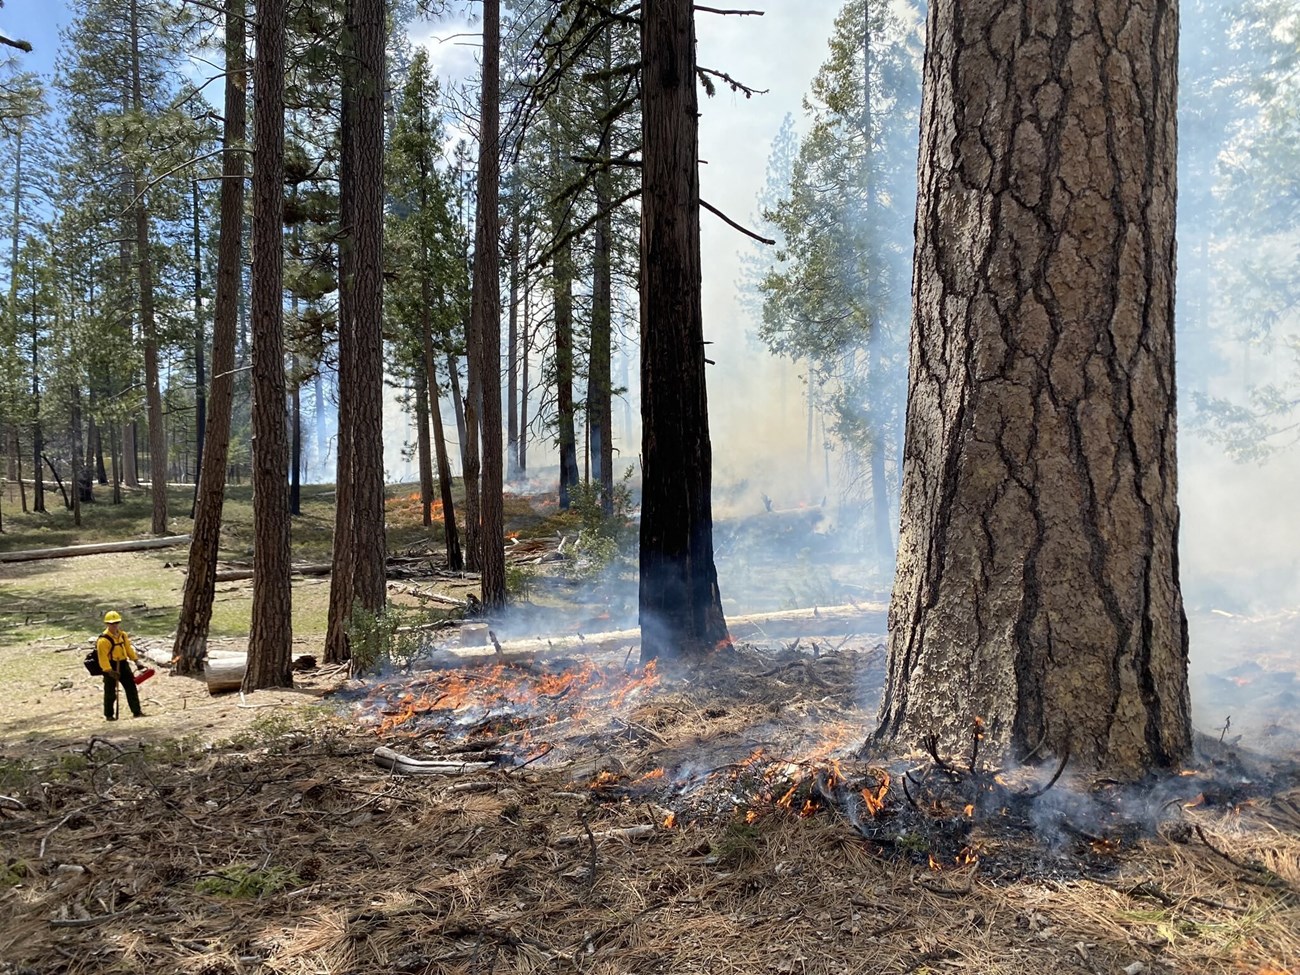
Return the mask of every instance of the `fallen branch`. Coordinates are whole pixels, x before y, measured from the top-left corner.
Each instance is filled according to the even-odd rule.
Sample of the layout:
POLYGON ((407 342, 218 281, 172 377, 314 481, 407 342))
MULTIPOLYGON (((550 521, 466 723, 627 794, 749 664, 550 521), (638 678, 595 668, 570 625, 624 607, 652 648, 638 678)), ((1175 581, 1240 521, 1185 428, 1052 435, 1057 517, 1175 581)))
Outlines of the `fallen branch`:
POLYGON ((405 756, 384 746, 379 746, 374 750, 373 759, 376 764, 391 771, 395 774, 410 775, 453 775, 479 771, 487 771, 494 767, 493 763, 477 761, 449 761, 444 759, 428 760, 405 756))
POLYGON ((652 825, 639 825, 631 827, 616 828, 595 832, 588 830, 583 834, 568 834, 557 837, 553 842, 557 846, 568 846, 575 845, 585 840, 597 841, 607 839, 630 840, 638 840, 645 839, 653 835, 658 829, 652 825))
POLYGON ((61 928, 82 928, 91 927, 112 920, 118 919, 132 914, 133 910, 126 910, 93 917, 73 919, 50 919, 50 927, 61 928))

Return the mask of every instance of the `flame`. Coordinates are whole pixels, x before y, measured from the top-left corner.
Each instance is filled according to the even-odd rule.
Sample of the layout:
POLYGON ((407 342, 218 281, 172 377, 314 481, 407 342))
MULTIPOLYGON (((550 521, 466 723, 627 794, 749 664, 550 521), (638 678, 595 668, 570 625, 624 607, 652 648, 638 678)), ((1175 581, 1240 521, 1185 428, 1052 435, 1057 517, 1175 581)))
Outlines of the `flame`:
POLYGON ((928 856, 929 869, 937 872, 943 870, 942 866, 931 852, 928 856))
POLYGON ((973 846, 966 846, 959 852, 954 863, 958 866, 965 866, 974 865, 979 863, 979 857, 973 846))
POLYGON ((666 829, 673 829, 676 825, 676 816, 675 812, 669 812, 663 821, 663 827, 666 829))
MULTIPOLYGON (((517 706, 544 708, 561 698, 574 708, 572 716, 580 716, 586 708, 619 708, 633 695, 657 685, 659 680, 653 661, 639 672, 627 673, 620 667, 603 669, 588 661, 580 669, 539 676, 501 664, 475 672, 448 672, 427 681, 419 690, 407 689, 384 711, 385 717, 375 729, 380 736, 392 733, 418 716, 432 711, 451 712, 472 705, 487 708, 507 702, 517 706)), ((537 720, 553 723, 559 719, 557 714, 543 714, 537 720)))
POLYGON ((751 809, 746 812, 745 821, 748 824, 753 824, 759 820, 761 815, 756 809, 751 809))
POLYGON ((616 784, 619 780, 620 776, 613 772, 608 770, 602 770, 589 782, 589 788, 595 790, 616 784))
POLYGON ((874 817, 883 809, 885 797, 889 791, 890 777, 887 772, 882 772, 879 787, 874 793, 867 789, 862 789, 861 794, 869 813, 874 817))
POLYGON ((973 817, 975 808, 973 804, 967 804, 963 810, 965 816, 969 818, 973 817))
POLYGON ((1202 805, 1205 801, 1204 792, 1198 793, 1195 798, 1188 802, 1183 804, 1183 808, 1193 808, 1202 805))

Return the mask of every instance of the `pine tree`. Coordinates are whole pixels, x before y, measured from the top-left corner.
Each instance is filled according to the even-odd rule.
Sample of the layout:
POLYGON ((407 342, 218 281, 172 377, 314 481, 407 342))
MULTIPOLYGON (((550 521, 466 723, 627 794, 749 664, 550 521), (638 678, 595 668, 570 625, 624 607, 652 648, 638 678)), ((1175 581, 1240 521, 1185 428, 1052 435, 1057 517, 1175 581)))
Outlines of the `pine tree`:
POLYGON ((916 227, 915 290, 898 569, 890 612, 889 677, 880 711, 879 737, 914 742, 932 735, 944 749, 964 748, 978 716, 987 745, 1020 756, 1052 754, 1129 777, 1178 764, 1190 749, 1186 622, 1179 581, 1173 318, 1178 15, 1174 0, 1076 0, 1049 8, 1026 2, 981 6, 945 0, 929 5, 916 227))

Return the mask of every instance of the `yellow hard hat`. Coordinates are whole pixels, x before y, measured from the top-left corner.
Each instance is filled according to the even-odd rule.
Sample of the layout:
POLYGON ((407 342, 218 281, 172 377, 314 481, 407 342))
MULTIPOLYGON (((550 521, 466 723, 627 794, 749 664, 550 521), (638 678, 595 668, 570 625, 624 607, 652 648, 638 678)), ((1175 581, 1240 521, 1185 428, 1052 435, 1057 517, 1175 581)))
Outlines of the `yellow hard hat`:
POLYGON ((122 619, 121 615, 115 611, 108 611, 104 617, 104 623, 120 623, 122 619))

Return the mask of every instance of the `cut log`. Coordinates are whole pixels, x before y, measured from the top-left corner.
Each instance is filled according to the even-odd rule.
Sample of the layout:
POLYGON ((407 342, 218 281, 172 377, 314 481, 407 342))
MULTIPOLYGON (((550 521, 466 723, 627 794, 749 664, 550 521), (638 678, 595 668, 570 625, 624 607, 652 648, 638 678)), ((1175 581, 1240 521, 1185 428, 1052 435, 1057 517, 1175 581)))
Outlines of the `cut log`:
MULTIPOLYGON (((210 651, 205 661, 204 675, 208 690, 211 695, 240 691, 247 664, 247 653, 216 650, 210 651)), ((309 670, 317 666, 316 658, 310 655, 300 655, 291 662, 291 669, 295 671, 309 670)))
POLYGON ((484 771, 494 768, 493 763, 478 761, 458 761, 446 758, 429 760, 409 757, 381 745, 374 750, 373 759, 376 764, 397 774, 408 775, 455 775, 478 771, 484 771))
POLYGON ((240 691, 247 663, 247 656, 242 655, 233 655, 209 656, 205 663, 204 676, 210 695, 240 691))
POLYGON ((9 562, 20 562, 91 555, 165 548, 190 544, 191 535, 186 535, 171 536, 40 549, 21 550, 0 553, 0 563, 9 562))

